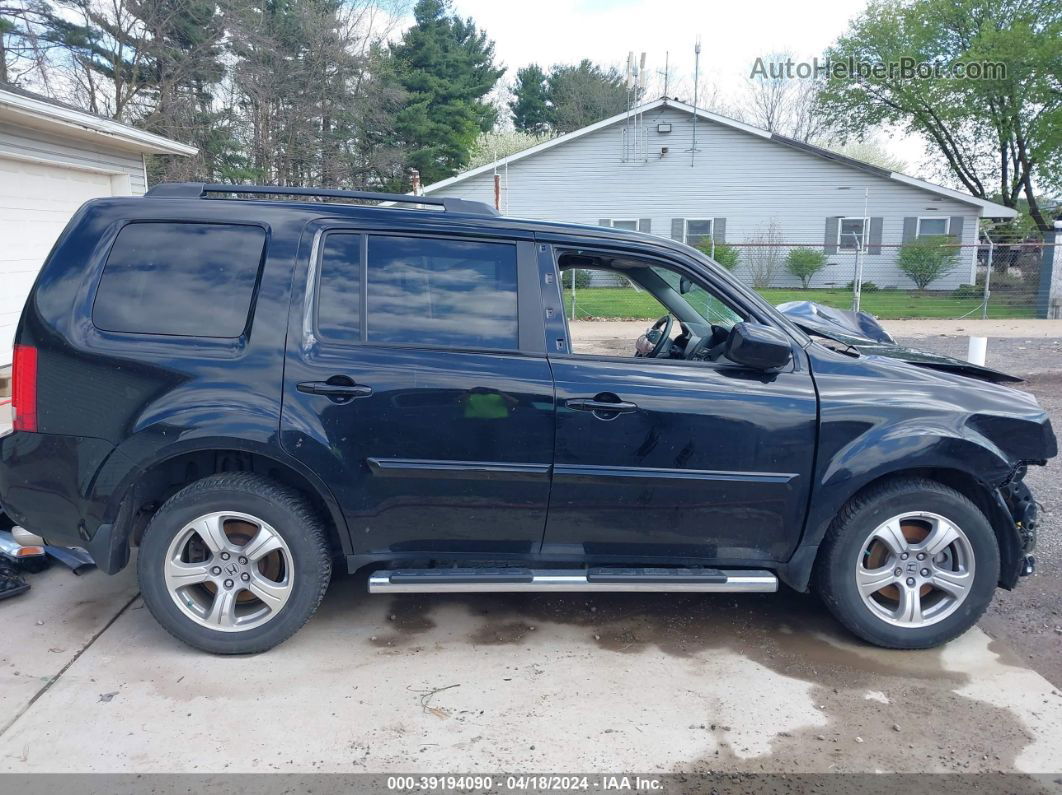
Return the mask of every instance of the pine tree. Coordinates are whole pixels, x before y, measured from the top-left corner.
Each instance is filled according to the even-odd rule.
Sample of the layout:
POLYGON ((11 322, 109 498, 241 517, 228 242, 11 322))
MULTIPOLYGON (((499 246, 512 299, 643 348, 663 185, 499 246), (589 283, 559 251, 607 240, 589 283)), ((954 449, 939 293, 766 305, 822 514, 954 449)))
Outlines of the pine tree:
POLYGON ((551 118, 546 85, 546 74, 536 63, 518 70, 514 89, 515 99, 508 104, 516 130, 538 135, 550 130, 551 118))
POLYGON ((613 68, 606 71, 585 58, 576 66, 554 66, 551 70, 547 83, 553 127, 557 133, 567 133, 625 111, 627 104, 627 93, 622 76, 613 68))
POLYGON ((467 163, 470 150, 478 134, 492 128, 496 119, 496 110, 484 100, 505 70, 494 65, 494 45, 471 19, 463 20, 451 14, 449 0, 418 0, 414 10, 415 23, 390 50, 397 63, 398 77, 408 96, 396 119, 396 130, 409 152, 409 165, 419 170, 425 184, 451 176, 467 163))

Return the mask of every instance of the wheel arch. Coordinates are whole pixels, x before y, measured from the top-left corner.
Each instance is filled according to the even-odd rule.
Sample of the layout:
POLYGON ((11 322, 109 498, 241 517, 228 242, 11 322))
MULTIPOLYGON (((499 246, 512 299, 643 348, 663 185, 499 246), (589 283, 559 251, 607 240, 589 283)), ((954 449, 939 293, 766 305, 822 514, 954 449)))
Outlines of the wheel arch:
POLYGON ((986 518, 995 533, 1000 553, 1000 586, 1012 588, 1017 578, 1009 573, 1019 571, 1022 557, 1021 543, 1011 515, 996 488, 967 471, 954 466, 924 466, 899 467, 882 472, 851 489, 838 501, 836 497, 831 511, 820 511, 813 524, 809 514, 809 523, 805 528, 805 539, 788 562, 778 570, 779 576, 790 587, 803 592, 808 591, 820 544, 835 516, 845 505, 869 491, 891 481, 907 479, 925 479, 950 487, 969 499, 986 518))
MULTIPOLYGON (((341 511, 331 491, 319 477, 277 451, 226 440, 215 440, 204 443, 175 447, 129 470, 113 492, 100 527, 86 545, 101 569, 112 574, 128 564, 130 548, 138 544, 145 528, 153 515, 170 496, 191 483, 213 474, 228 472, 249 471, 266 476, 304 495, 325 521, 333 554, 347 556, 351 553, 349 533, 341 511)), ((118 458, 112 455, 111 465, 118 458)))

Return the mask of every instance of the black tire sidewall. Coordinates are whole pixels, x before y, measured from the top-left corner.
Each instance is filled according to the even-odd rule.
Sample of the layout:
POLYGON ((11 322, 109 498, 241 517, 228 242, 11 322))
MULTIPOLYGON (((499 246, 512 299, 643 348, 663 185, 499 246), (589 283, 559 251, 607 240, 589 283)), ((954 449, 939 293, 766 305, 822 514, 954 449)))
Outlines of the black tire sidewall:
POLYGON ((327 568, 329 564, 328 554, 322 555, 319 538, 306 525, 306 516, 299 513, 290 501, 260 494, 245 488, 220 486, 207 489, 187 489, 177 494, 160 509, 145 531, 140 547, 137 566, 141 594, 151 613, 168 632, 188 644, 206 651, 223 654, 253 653, 271 648, 294 634, 316 610, 321 598, 322 557, 327 568), (195 623, 178 608, 168 590, 163 573, 164 562, 169 545, 180 531, 200 516, 222 510, 249 514, 269 524, 283 537, 291 554, 293 578, 292 594, 278 615, 261 626, 242 631, 226 632, 212 630, 195 623))
POLYGON ((892 648, 926 648, 938 645, 960 635, 976 623, 993 597, 999 574, 999 552, 995 534, 985 517, 972 503, 949 489, 926 488, 913 485, 887 490, 868 500, 848 517, 833 539, 823 564, 820 593, 835 616, 857 635, 875 644, 892 648), (880 619, 865 605, 857 587, 854 574, 856 563, 863 552, 865 539, 874 528, 897 515, 915 510, 943 516, 964 532, 973 550, 975 567, 974 582, 970 592, 956 611, 945 619, 924 627, 910 628, 895 626, 880 619))

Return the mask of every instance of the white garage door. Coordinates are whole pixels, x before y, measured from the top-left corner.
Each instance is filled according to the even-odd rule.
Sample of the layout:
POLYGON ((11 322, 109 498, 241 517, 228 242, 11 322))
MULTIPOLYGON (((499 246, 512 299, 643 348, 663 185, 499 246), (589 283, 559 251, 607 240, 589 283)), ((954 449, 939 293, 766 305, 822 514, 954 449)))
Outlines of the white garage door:
POLYGON ((112 195, 112 184, 110 175, 8 159, 0 155, 0 278, 0 368, 10 364, 13 335, 26 298, 39 269, 55 241, 75 210, 87 199, 112 195))

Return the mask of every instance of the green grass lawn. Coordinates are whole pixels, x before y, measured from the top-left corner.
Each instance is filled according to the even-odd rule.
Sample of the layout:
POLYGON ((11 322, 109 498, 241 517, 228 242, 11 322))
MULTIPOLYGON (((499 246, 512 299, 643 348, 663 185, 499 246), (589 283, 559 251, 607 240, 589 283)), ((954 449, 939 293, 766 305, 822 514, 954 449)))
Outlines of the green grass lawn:
MULTIPOLYGON (((863 292, 861 309, 883 319, 932 318, 956 318, 972 312, 979 318, 979 299, 954 298, 949 291, 879 290, 874 292, 863 292)), ((580 318, 629 319, 648 319, 660 317, 665 311, 651 295, 628 288, 595 287, 576 290, 576 316, 580 318)), ((852 292, 842 289, 767 289, 757 291, 772 305, 795 300, 811 300, 836 308, 851 309, 852 292)), ((1012 296, 997 292, 990 301, 989 318, 1035 317, 1035 311, 1032 296, 1012 296)), ((571 316, 571 290, 565 288, 564 295, 567 316, 571 316)))

